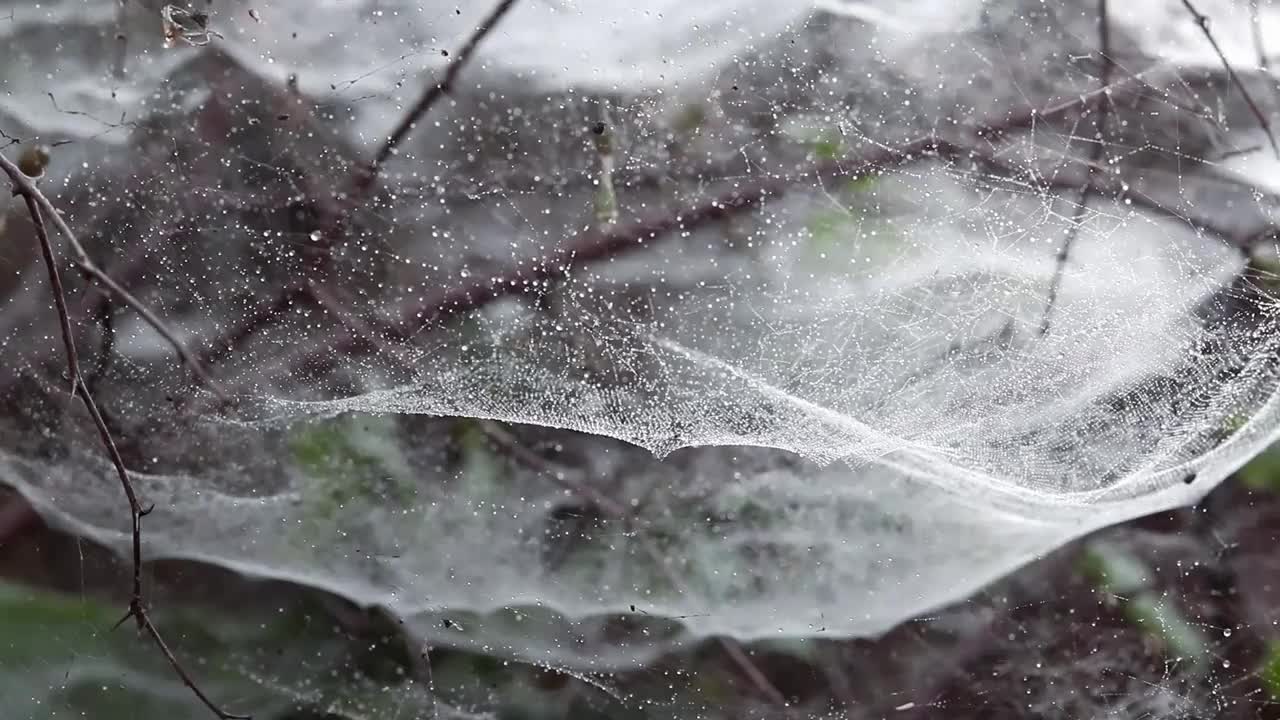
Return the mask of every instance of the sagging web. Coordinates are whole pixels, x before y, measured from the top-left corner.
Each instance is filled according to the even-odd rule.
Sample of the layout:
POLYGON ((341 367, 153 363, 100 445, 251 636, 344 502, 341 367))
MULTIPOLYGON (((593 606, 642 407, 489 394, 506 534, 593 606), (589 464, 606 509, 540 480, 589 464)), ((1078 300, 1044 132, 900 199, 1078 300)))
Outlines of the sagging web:
MULTIPOLYGON (((450 94, 385 164, 381 183, 336 226, 329 223, 370 151, 484 10, 428 3, 226 5, 210 17, 222 39, 164 51, 153 8, 67 0, 32 10, 18 1, 0 32, 26 62, 4 69, 3 129, 11 136, 59 139, 45 183, 96 254, 185 337, 233 400, 230 406, 196 385, 147 325, 87 286, 76 291, 88 346, 101 348, 95 380, 155 512, 147 517, 148 551, 319 586, 406 617, 431 641, 588 672, 640 667, 693 639, 873 635, 967 595, 1030 560, 1098 527, 1196 500, 1276 437, 1275 167, 1245 99, 1203 43, 1177 3, 1153 2, 1142 24, 1118 15, 1102 56, 1094 4, 1048 8, 1014 0, 911 10, 865 3, 725 3, 704 11, 662 1, 629 7, 530 1, 493 35, 450 94), (619 615, 645 627, 618 640, 619 615)), ((116 543, 127 526, 97 447, 58 444, 65 405, 44 285, 15 243, 0 326, 7 396, 25 410, 8 428, 3 473, 46 514, 89 536, 116 543)), ((1241 40, 1243 83, 1271 110, 1272 83, 1241 40)))

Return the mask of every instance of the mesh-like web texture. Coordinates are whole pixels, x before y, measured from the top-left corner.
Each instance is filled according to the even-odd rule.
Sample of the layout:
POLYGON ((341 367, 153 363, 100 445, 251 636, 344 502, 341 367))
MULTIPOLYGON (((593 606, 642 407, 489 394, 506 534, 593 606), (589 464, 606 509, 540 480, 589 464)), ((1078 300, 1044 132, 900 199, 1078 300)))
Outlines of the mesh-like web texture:
MULTIPOLYGON (((1244 101, 1177 2, 1149 2, 1112 18, 1112 91, 1096 93, 1102 71, 1093 4, 776 2, 521 3, 484 44, 447 100, 431 110, 335 235, 323 222, 350 179, 486 10, 481 4, 306 2, 219 5, 209 22, 223 37, 206 46, 162 49, 157 7, 67 0, 16 10, 0 30, 15 62, 0 68, 0 130, 61 140, 44 184, 92 249, 204 355, 237 402, 229 410, 192 385, 168 347, 131 313, 113 307, 115 356, 98 379, 148 502, 147 551, 318 585, 414 619, 431 640, 579 668, 630 667, 695 636, 869 635, 964 596, 1042 553, 1098 527, 1196 500, 1277 436, 1278 318, 1266 266, 1277 201, 1267 188, 1278 166, 1244 101), (495 431, 534 459, 516 463, 492 446, 493 428, 477 419, 537 426, 495 431), (129 39, 123 68, 113 66, 117 31, 129 39), (597 493, 626 512, 603 512, 597 493)), ((40 269, 12 248, 0 329, 5 381, 30 421, 6 426, 0 473, 52 519, 111 543, 129 527, 116 483, 89 432, 69 446, 59 351, 40 269)), ((1255 98, 1272 108, 1266 77, 1252 68, 1246 12, 1205 2, 1255 98)), ((99 293, 75 287, 85 346, 101 346, 99 293)))

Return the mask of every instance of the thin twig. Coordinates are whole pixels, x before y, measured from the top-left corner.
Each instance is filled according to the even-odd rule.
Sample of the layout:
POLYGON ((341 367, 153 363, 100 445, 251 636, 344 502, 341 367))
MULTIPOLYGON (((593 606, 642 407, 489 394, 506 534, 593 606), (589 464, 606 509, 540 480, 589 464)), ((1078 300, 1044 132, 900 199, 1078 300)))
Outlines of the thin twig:
POLYGON ((271 325, 298 302, 306 299, 306 286, 302 284, 292 284, 284 289, 279 297, 267 304, 261 305, 244 321, 225 332, 203 350, 200 357, 205 363, 214 364, 237 350, 261 328, 271 325))
POLYGON ((1273 104, 1280 100, 1280 88, 1277 84, 1277 79, 1272 70, 1271 64, 1262 30, 1260 0, 1250 0, 1250 21, 1252 40, 1258 67, 1268 82, 1271 97, 1273 104))
POLYGON ((144 304, 93 262, 76 236, 49 200, 27 176, 8 158, 0 153, 0 167, 9 177, 17 194, 22 194, 37 205, 52 221, 53 225, 63 236, 72 250, 72 261, 81 271, 106 288, 115 297, 122 301, 142 317, 175 351, 179 357, 208 389, 225 401, 229 401, 229 397, 221 387, 208 373, 200 362, 185 346, 167 324, 144 304))
POLYGON ((317 307, 334 318, 351 333, 364 339, 383 356, 395 362, 407 376, 412 376, 415 371, 413 360, 402 346, 389 343, 383 338, 383 334, 368 321, 350 312, 341 300, 318 283, 311 282, 306 285, 308 297, 317 307))
MULTIPOLYGON (((1106 146, 1110 104, 1104 102, 1098 105, 1093 125, 1095 137, 1089 153, 1088 180, 1082 187, 1065 236, 1055 259, 1055 266, 1038 332, 1039 336, 1045 336, 1051 327, 1051 323, 1066 266, 1073 246, 1079 234, 1090 201, 1095 193, 1095 181, 1106 146)), ((1111 85, 1113 65, 1111 48, 1108 0, 1098 0, 1098 23, 1099 51, 1102 63, 1099 81, 1100 89, 1104 90, 1111 85)))
POLYGON ((477 423, 482 433, 499 448, 521 464, 539 471, 565 490, 591 503, 607 513, 618 518, 624 518, 629 514, 621 504, 592 487, 582 480, 580 473, 553 463, 527 447, 513 435, 501 427, 496 422, 482 420, 477 423))
MULTIPOLYGON (((316 245, 312 273, 324 266, 329 256, 329 248, 336 243, 345 227, 349 214, 371 191, 385 163, 436 103, 451 91, 464 66, 471 60, 483 39, 494 30, 518 0, 501 0, 481 22, 456 53, 446 69, 440 82, 431 85, 402 118, 364 171, 358 173, 352 186, 338 202, 323 206, 324 216, 316 245)), ((308 278, 283 289, 278 297, 262 306, 244 321, 229 329, 211 343, 200 355, 205 362, 212 364, 236 350, 262 328, 274 323, 298 301, 314 297, 312 279, 308 278)))
POLYGON ((1237 86, 1258 123, 1265 133, 1276 157, 1280 159, 1280 147, 1273 133, 1269 122, 1264 114, 1227 58, 1209 27, 1209 18, 1197 10, 1190 0, 1182 0, 1183 5, 1197 24, 1219 58, 1231 81, 1237 86))
POLYGON ((102 338, 98 349, 97 360, 86 381, 92 393, 96 395, 99 384, 106 375, 109 370, 115 355, 115 345, 116 335, 113 308, 109 295, 106 300, 97 306, 97 314, 96 319, 102 331, 102 338))
MULTIPOLYGON (((149 616, 145 604, 142 582, 141 520, 152 508, 143 509, 113 437, 82 374, 64 288, 58 268, 58 262, 44 222, 45 202, 28 178, 19 171, 16 177, 10 173, 16 193, 23 196, 35 230, 47 271, 58 315, 66 359, 68 376, 76 395, 80 398, 94 423, 102 443, 119 479, 130 509, 132 544, 132 585, 128 611, 123 620, 134 619, 140 632, 145 632, 149 635, 186 686, 221 720, 247 720, 249 716, 226 712, 211 701, 198 686, 170 650, 149 616)), ((12 164, 0 154, 0 166, 7 170, 12 164)), ((50 204, 49 211, 56 224, 61 223, 50 204)), ((69 238, 74 238, 68 230, 63 230, 69 238)))
POLYGON ((1252 40, 1259 67, 1262 72, 1274 81, 1270 66, 1270 61, 1267 55, 1264 38, 1262 32, 1260 8, 1260 0, 1250 0, 1250 19, 1252 40))
MULTIPOLYGON (((750 196, 736 190, 680 213, 616 228, 609 234, 586 233, 564 250, 549 257, 524 263, 506 271, 442 291, 423 300, 406 303, 398 312, 400 319, 380 331, 385 339, 407 341, 424 326, 484 307, 489 302, 513 294, 535 292, 548 282, 587 262, 609 258, 647 246, 658 237, 673 229, 690 230, 706 222, 756 207, 770 194, 772 182, 752 187, 750 196)), ((1213 218, 1175 209, 1132 187, 1123 196, 1135 207, 1184 224, 1198 232, 1211 234, 1243 252, 1265 234, 1255 231, 1245 235, 1213 218)), ((1024 173, 1004 162, 990 152, 935 139, 903 146, 913 152, 897 157, 898 164, 929 157, 974 164, 995 177, 1017 177, 1024 173)), ((368 336, 350 333, 326 342, 323 348, 307 349, 288 363, 298 372, 317 373, 331 367, 336 355, 361 353, 371 346, 368 336)), ((1094 195, 1116 196, 1122 188, 1100 181, 1101 171, 1092 176, 1062 173, 1035 176, 1032 181, 1047 189, 1078 192, 1087 185, 1094 195)), ((876 158, 884 161, 877 169, 888 167, 890 152, 876 158)), ((843 168, 845 176, 858 174, 852 166, 843 168)))
POLYGON ((441 98, 449 93, 465 65, 469 62, 481 42, 501 21, 514 6, 517 0, 500 0, 490 13, 482 20, 473 33, 455 54, 453 59, 446 68, 441 81, 429 87, 421 97, 404 116, 374 157, 370 169, 370 180, 375 179, 383 164, 388 160, 417 124, 441 98))
MULTIPOLYGON (((645 534, 646 529, 619 503, 579 480, 572 469, 562 467, 527 448, 508 432, 491 422, 481 420, 480 429, 516 462, 538 472, 606 513, 626 526, 630 534, 663 574, 665 578, 679 594, 687 594, 687 588, 683 580, 668 564, 667 557, 660 553, 645 534)), ((759 668, 736 640, 725 636, 717 636, 716 640, 729 658, 770 702, 780 707, 789 706, 786 698, 759 668)))

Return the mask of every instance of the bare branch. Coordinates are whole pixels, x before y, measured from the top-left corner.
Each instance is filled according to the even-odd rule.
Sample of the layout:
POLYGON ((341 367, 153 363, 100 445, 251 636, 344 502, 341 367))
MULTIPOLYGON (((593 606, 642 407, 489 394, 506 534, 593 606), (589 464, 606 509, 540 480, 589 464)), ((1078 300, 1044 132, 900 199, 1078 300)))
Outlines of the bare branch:
POLYGON ((514 436, 495 422, 483 420, 477 422, 482 433, 500 449, 521 464, 538 471, 566 490, 617 518, 625 518, 628 514, 626 509, 616 501, 587 484, 581 477, 581 473, 552 463, 524 445, 514 436))
POLYGON ((305 285, 295 284, 284 289, 280 296, 269 303, 260 306, 242 322, 225 332, 209 345, 201 354, 202 361, 211 364, 216 363, 238 349, 260 329, 274 323, 298 302, 306 299, 307 290, 305 285))
POLYGON ((465 65, 469 62, 482 40, 500 23, 503 18, 516 4, 516 0, 500 0, 491 12, 482 20, 473 33, 456 53, 446 69, 440 82, 432 85, 408 111, 378 151, 371 164, 369 182, 376 178, 382 166, 403 142, 416 125, 430 110, 439 99, 449 93, 465 65))
MULTIPOLYGON (((897 147, 873 146, 849 158, 823 162, 794 174, 761 176, 703 202, 645 220, 613 227, 608 232, 586 231, 568 242, 563 249, 542 258, 530 259, 506 271, 480 277, 467 284, 449 288, 401 308, 397 322, 381 330, 384 337, 405 342, 426 326, 480 308, 501 297, 531 292, 589 262, 606 259, 649 246, 655 240, 673 231, 688 231, 760 206, 765 200, 783 194, 806 178, 841 178, 881 172, 889 168, 938 157, 977 164, 998 176, 1017 177, 1020 171, 1002 162, 989 150, 927 135, 897 147)), ((973 126, 967 133, 972 139, 991 144, 1013 132, 1077 111, 1098 108, 1100 122, 1108 116, 1100 108, 1157 85, 1147 82, 1151 72, 1134 74, 1048 108, 1023 110, 1000 119, 973 126)), ((1246 236, 1209 218, 1178 210, 1131 188, 1124 197, 1134 206, 1183 223, 1195 230, 1217 236, 1235 247, 1245 249, 1258 239, 1257 233, 1246 236)), ((1087 177, 1059 173, 1034 179, 1046 188, 1115 196, 1121 190, 1104 181, 1100 158, 1085 162, 1087 177)), ((360 353, 369 346, 368 336, 350 333, 302 355, 290 366, 317 373, 331 366, 335 355, 360 353)), ((1094 152, 1104 144, 1099 139, 1094 152)))
MULTIPOLYGON (((350 190, 336 204, 326 205, 325 216, 316 246, 313 271, 324 266, 329 256, 328 251, 342 233, 351 210, 370 193, 383 165, 394 153, 420 121, 442 97, 449 93, 465 65, 471 60, 481 42, 501 21, 515 5, 517 0, 500 0, 456 53, 448 65, 440 82, 431 85, 400 121, 363 172, 358 173, 350 190)), ((260 329, 273 323, 297 302, 315 297, 311 290, 314 286, 310 279, 283 289, 276 299, 262 306, 245 320, 221 335, 201 355, 205 362, 213 363, 237 349, 260 329)))
MULTIPOLYGON (((839 178, 868 173, 934 156, 940 147, 938 139, 928 135, 897 147, 871 146, 849 158, 827 160, 793 174, 760 176, 709 200, 642 221, 587 231, 569 241, 563 250, 541 259, 533 259, 504 273, 440 292, 402 310, 399 320, 382 332, 388 339, 408 339, 426 325, 483 306, 499 298, 527 291, 545 281, 563 277, 576 266, 638 249, 674 230, 689 230, 757 207, 768 198, 782 195, 798 182, 815 177, 839 178)), ((1073 112, 1085 110, 1151 88, 1146 72, 1130 75, 1108 88, 1095 90, 1046 108, 1029 108, 967 128, 969 136, 992 145, 1006 135, 1073 112)), ((211 364, 238 348, 261 328, 272 324, 305 295, 305 286, 295 285, 283 290, 280 296, 216 339, 201 357, 211 364)), ((333 343, 309 353, 298 362, 299 367, 323 369, 332 359, 326 357, 330 349, 340 353, 358 352, 368 339, 357 333, 349 333, 333 343)))
POLYGON ((140 602, 136 610, 132 610, 142 630, 148 634, 185 685, 194 693, 203 704, 211 710, 222 720, 252 720, 249 715, 234 714, 221 710, 200 688, 169 648, 147 613, 142 608, 140 602))
POLYGON ((1268 120, 1227 58, 1210 29, 1208 17, 1199 12, 1189 0, 1182 0, 1183 5, 1197 24, 1219 58, 1231 81, 1237 86, 1258 123, 1265 133, 1276 157, 1280 159, 1280 146, 1277 142, 1268 120))
MULTIPOLYGON (((1065 269, 1089 204, 1095 192, 1095 180, 1105 151, 1110 105, 1104 101, 1098 107, 1093 124, 1095 137, 1089 153, 1088 181, 1082 187, 1065 236, 1055 259, 1055 266, 1038 332, 1041 337, 1048 333, 1065 269)), ((1098 19, 1099 50, 1102 65, 1099 81, 1100 90, 1110 87, 1113 67, 1108 9, 1108 0, 1098 0, 1098 19)))
MULTIPOLYGON (((565 277, 574 267, 637 249, 666 234, 677 231, 688 231, 757 207, 770 198, 781 196, 807 179, 856 177, 946 154, 953 158, 978 152, 934 136, 924 136, 895 147, 871 146, 852 157, 825 161, 796 173, 762 176, 747 184, 739 185, 709 200, 645 220, 611 227, 605 231, 590 230, 579 235, 559 251, 467 285, 447 289, 402 312, 396 331, 401 340, 409 337, 428 324, 475 309, 501 297, 528 291, 549 280, 565 277)), ((1104 106, 1117 97, 1144 87, 1144 77, 1138 73, 1118 82, 1045 109, 1028 109, 971 127, 971 135, 990 143, 1008 134, 1060 116, 1072 111, 1104 106)))
POLYGON ((81 400, 94 423, 102 443, 119 479, 130 509, 132 546, 132 586, 128 612, 124 618, 134 618, 140 630, 147 632, 188 688, 221 720, 247 720, 248 716, 229 713, 216 706, 199 688, 169 649, 147 613, 142 584, 141 518, 151 511, 142 507, 121 455, 93 395, 83 377, 67 304, 65 291, 58 268, 58 262, 44 222, 46 208, 80 255, 84 252, 58 217, 57 213, 29 179, 1 154, 0 165, 12 177, 15 193, 23 196, 34 227, 49 278, 59 321, 66 359, 68 376, 75 393, 81 400))
POLYGON ((190 352, 169 327, 144 304, 93 262, 73 232, 49 200, 38 188, 31 178, 27 177, 12 161, 0 153, 0 167, 9 177, 17 194, 22 194, 52 220, 54 226, 66 239, 72 250, 73 261, 80 270, 106 288, 115 297, 122 301, 141 316, 175 351, 179 357, 206 387, 226 402, 230 397, 210 376, 198 359, 190 352))

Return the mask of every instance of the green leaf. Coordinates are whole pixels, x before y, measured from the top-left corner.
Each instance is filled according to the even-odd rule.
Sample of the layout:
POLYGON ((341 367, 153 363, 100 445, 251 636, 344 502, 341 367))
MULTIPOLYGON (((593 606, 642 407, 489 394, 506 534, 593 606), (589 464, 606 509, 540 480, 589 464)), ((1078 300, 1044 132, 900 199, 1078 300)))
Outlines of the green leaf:
POLYGON ((1236 477, 1247 487, 1254 490, 1275 492, 1280 491, 1280 451, 1274 448, 1270 448, 1256 457, 1237 472, 1236 477))
POLYGON ((1188 620, 1181 609, 1154 589, 1155 574, 1142 559, 1112 543, 1096 540, 1087 546, 1081 560, 1081 570, 1109 600, 1120 603, 1125 619, 1144 634, 1158 641, 1169 656, 1202 669, 1210 657, 1207 639, 1199 629, 1188 620))
MULTIPOLYGON (((123 609, 91 597, 77 597, 0 582, 0 697, 5 698, 4 720, 43 720, 66 717, 100 720, 164 720, 208 717, 209 713, 172 670, 156 647, 129 624, 112 631, 123 609)), ((262 606, 240 605, 230 609, 165 607, 152 615, 173 651, 210 697, 232 711, 248 712, 261 720, 266 720, 305 707, 359 717, 403 707, 409 717, 429 706, 424 692, 403 679, 396 683, 375 682, 357 668, 351 642, 309 602, 297 599, 262 606)))
POLYGON ((1266 654, 1261 664, 1258 674, 1263 685, 1272 700, 1280 700, 1280 642, 1272 641, 1268 646, 1266 654))
POLYGON ((1154 576, 1149 567, 1140 558, 1109 542, 1096 541, 1087 546, 1081 558, 1081 568, 1084 574, 1092 580, 1096 588, 1109 594, 1120 596, 1127 596, 1150 587, 1154 576))
POLYGON ((303 495, 309 518, 332 518, 345 506, 356 501, 405 506, 412 502, 416 494, 416 475, 397 441, 397 431, 394 416, 349 416, 320 422, 295 425, 288 439, 288 446, 295 465, 305 474, 307 481, 303 495))

